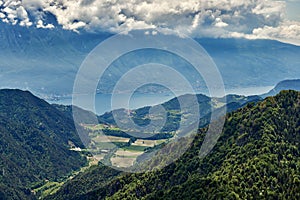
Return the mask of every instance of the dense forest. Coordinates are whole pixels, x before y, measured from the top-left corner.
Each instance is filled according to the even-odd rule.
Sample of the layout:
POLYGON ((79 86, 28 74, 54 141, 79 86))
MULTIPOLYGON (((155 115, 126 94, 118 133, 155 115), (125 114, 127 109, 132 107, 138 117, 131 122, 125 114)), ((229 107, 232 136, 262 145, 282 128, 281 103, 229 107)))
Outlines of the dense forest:
POLYGON ((227 114, 224 130, 218 142, 211 152, 204 158, 200 160, 199 153, 207 128, 200 129, 188 151, 177 161, 162 169, 143 173, 121 173, 101 165, 92 168, 68 182, 54 195, 46 199, 300 199, 300 93, 295 91, 283 91, 275 97, 269 97, 258 103, 250 103, 237 111, 227 114))
MULTIPOLYGON (((300 199, 300 92, 289 90, 261 101, 256 97, 242 97, 231 95, 218 101, 226 101, 231 112, 227 114, 224 129, 221 136, 212 151, 204 159, 199 156, 200 150, 207 130, 207 126, 201 126, 195 137, 182 138, 178 143, 166 144, 166 150, 170 159, 177 154, 182 144, 188 140, 193 139, 192 145, 179 159, 164 168, 142 173, 124 173, 108 167, 100 163, 80 173, 71 179, 66 179, 72 172, 77 171, 87 164, 86 159, 82 154, 70 150, 70 141, 74 146, 83 147, 79 137, 76 133, 71 114, 71 107, 55 105, 51 105, 27 92, 16 90, 0 90, 0 188, 0 199, 37 199, 33 191, 48 182, 57 181, 62 183, 55 192, 43 198, 50 199, 134 199, 226 199, 300 199)), ((141 166, 146 168, 158 163, 168 162, 159 153, 141 166)), ((148 107, 135 111, 137 121, 146 115, 148 107)), ((178 109, 175 99, 167 104, 170 110, 178 109)), ((210 99, 201 96, 206 105, 211 105, 210 99)), ((84 113, 87 120, 92 113, 80 110, 84 113)), ((107 120, 108 113, 97 118, 107 120)))
POLYGON ((43 100, 36 97, 29 92, 18 90, 0 90, 0 199, 18 199, 22 200, 35 198, 32 194, 31 190, 46 181, 54 181, 63 178, 72 172, 79 169, 87 163, 86 158, 74 151, 70 151, 69 142, 79 147, 84 147, 76 132, 73 121, 58 110, 43 100))

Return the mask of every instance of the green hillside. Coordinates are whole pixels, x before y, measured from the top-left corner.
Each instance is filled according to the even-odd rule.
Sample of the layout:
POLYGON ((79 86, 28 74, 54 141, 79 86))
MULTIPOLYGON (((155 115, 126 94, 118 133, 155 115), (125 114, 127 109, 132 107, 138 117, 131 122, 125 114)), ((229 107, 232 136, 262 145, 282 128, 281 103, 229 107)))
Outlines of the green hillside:
MULTIPOLYGON (((190 148, 179 160, 160 170, 137 174, 122 174, 110 179, 103 179, 103 166, 86 172, 76 177, 71 181, 67 183, 54 195, 47 199, 300 199, 300 93, 295 91, 282 91, 279 95, 267 98, 263 101, 256 104, 251 103, 238 110, 227 115, 224 130, 214 149, 203 159, 199 158, 200 148, 207 128, 200 129, 190 148)), ((112 169, 105 168, 105 175, 109 171, 113 173, 112 169)))
POLYGON ((225 115, 226 107, 228 112, 238 109, 248 102, 256 102, 262 99, 257 96, 252 96, 228 95, 222 98, 211 98, 201 94, 195 95, 186 94, 170 100, 160 105, 145 107, 133 110, 120 109, 105 113, 97 118, 93 113, 86 111, 74 106, 53 105, 62 112, 69 118, 72 118, 75 111, 77 123, 82 125, 89 135, 90 139, 86 146, 89 152, 93 154, 96 159, 113 166, 120 167, 132 167, 139 163, 143 162, 149 158, 156 150, 161 150, 166 144, 171 142, 183 134, 188 134, 192 132, 191 127, 196 130, 197 125, 204 128, 212 119, 214 120, 220 116, 225 115), (167 113, 151 112, 151 110, 160 109, 162 106, 167 113), (129 118, 133 119, 138 128, 132 126, 130 127, 126 126, 131 124, 129 118), (120 128, 120 124, 116 125, 115 119, 119 119, 124 126, 120 128), (199 112, 199 116, 196 116, 195 110, 198 105, 199 112), (195 101, 194 108, 188 103, 195 101), (154 126, 147 127, 151 121, 154 126), (199 117, 199 124, 196 124, 196 119, 199 117), (191 115, 197 118, 191 119, 191 115), (165 118, 167 122, 163 122, 165 118))
MULTIPOLYGON (((197 94, 196 96, 199 107, 199 127, 203 127, 210 123, 211 117, 212 112, 216 110, 222 110, 225 106, 228 112, 234 111, 249 102, 256 102, 261 100, 261 97, 257 96, 249 96, 249 97, 237 95, 228 95, 222 98, 211 98, 207 96, 201 94, 197 94)), ((178 99, 183 102, 193 102, 194 95, 190 95, 186 94, 172 99, 160 105, 163 106, 167 113, 166 122, 160 131, 150 138, 159 139, 164 139, 173 137, 175 132, 179 129, 181 123, 183 118, 187 118, 193 111, 190 109, 194 109, 192 107, 184 108, 182 109, 178 99)), ((161 118, 160 116, 156 116, 150 120, 149 114, 149 110, 158 106, 154 106, 152 107, 148 106, 142 108, 136 109, 131 111, 130 115, 133 121, 138 125, 142 127, 147 125, 151 122, 159 124, 161 118)), ((115 120, 115 116, 121 115, 128 112, 128 111, 124 109, 120 109, 112 112, 108 112, 98 117, 99 123, 117 126, 115 120)), ((107 135, 127 137, 130 138, 134 134, 127 134, 129 131, 126 133, 121 130, 115 131, 117 130, 104 129, 103 132, 107 135)), ((139 138, 143 138, 147 133, 145 130, 145 133, 138 133, 142 136, 139 138)), ((122 123, 126 124, 131 122, 125 122, 129 119, 122 119, 122 123)))
POLYGON ((37 187, 45 181, 55 181, 63 178, 68 175, 73 171, 79 169, 86 164, 86 158, 74 151, 70 151, 70 142, 79 147, 83 146, 80 139, 76 133, 73 121, 43 100, 33 96, 30 92, 18 90, 6 90, 0 90, 0 199, 34 199, 31 189, 37 187))

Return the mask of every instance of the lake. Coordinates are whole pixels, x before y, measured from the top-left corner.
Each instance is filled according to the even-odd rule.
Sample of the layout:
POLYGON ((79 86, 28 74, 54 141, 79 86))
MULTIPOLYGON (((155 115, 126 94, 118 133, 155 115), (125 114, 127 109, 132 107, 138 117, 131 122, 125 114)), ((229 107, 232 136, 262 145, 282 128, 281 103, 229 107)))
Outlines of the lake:
MULTIPOLYGON (((131 98, 129 104, 129 109, 133 109, 160 104, 169 100, 175 97, 172 93, 145 94, 135 93, 131 98)), ((275 86, 267 86, 265 87, 258 87, 240 88, 230 89, 226 90, 226 94, 236 94, 248 96, 251 95, 257 95, 265 93, 271 90, 275 86)), ((111 99, 112 95, 108 94, 97 94, 95 103, 96 113, 99 115, 103 114, 106 112, 111 111, 112 106, 111 105, 111 99)), ((116 94, 115 97, 114 108, 124 108, 124 104, 128 105, 126 94, 116 94)), ((72 105, 72 98, 64 98, 66 99, 61 99, 57 101, 47 101, 50 103, 60 104, 67 105, 72 105)), ((91 106, 86 103, 83 98, 82 106, 84 109, 91 110, 91 106)))

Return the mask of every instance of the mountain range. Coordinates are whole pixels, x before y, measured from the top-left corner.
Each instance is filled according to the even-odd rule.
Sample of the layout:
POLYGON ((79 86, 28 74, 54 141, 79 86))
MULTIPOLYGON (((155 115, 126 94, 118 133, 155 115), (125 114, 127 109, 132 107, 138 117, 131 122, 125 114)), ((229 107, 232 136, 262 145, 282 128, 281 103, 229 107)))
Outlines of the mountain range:
MULTIPOLYGON (((0 189, 0 199, 35 199, 34 191, 41 187, 52 188, 50 193, 42 198, 51 199, 100 199, 104 198, 119 199, 137 198, 154 199, 183 198, 202 197, 206 199, 221 198, 231 196, 246 198, 257 197, 257 191, 263 196, 279 196, 283 198, 292 192, 295 196, 300 194, 297 184, 299 180, 299 139, 299 92, 291 91, 284 91, 274 97, 268 97, 264 100, 258 96, 246 97, 235 95, 229 95, 225 98, 217 98, 218 102, 223 102, 228 108, 224 130, 218 142, 210 154, 202 160, 198 154, 207 129, 206 123, 200 124, 200 128, 190 148, 178 161, 160 170, 138 174, 123 173, 106 166, 100 163, 77 175, 72 179, 66 178, 74 172, 87 165, 86 156, 79 152, 71 151, 71 146, 85 148, 76 132, 72 117, 71 106, 51 105, 27 91, 5 89, 0 91, 0 122, 1 137, 0 154, 1 158, 0 189), (56 183, 54 190, 50 183, 56 183)), ((134 120, 138 123, 147 123, 147 114, 149 107, 135 110, 134 120)), ((211 102, 216 103, 216 99, 211 99, 203 95, 198 95, 198 100, 202 106, 211 108, 211 102)), ((171 111, 178 109, 178 103, 175 99, 162 104, 171 111)), ((100 123, 115 124, 110 119, 111 112, 98 117, 100 123)), ((177 150, 180 146, 180 142, 176 145, 170 146, 169 158, 176 154, 177 150)), ((163 162, 159 154, 144 165, 149 167, 155 162, 163 162)), ((92 113, 75 107, 78 112, 83 113, 87 120, 92 113)))
MULTIPOLYGON (((68 96, 72 93, 73 85, 76 74, 82 62, 91 50, 101 42, 113 35, 106 33, 78 33, 64 30, 59 27, 49 30, 40 29, 32 27, 28 28, 19 26, 14 26, 6 23, 0 22, 1 29, 0 32, 0 69, 1 71, 0 88, 16 88, 29 89, 41 97, 68 96)), ((298 78, 300 73, 300 59, 298 55, 300 54, 300 47, 271 40, 222 39, 201 38, 203 39, 194 39, 205 49, 215 62, 223 78, 225 84, 225 88, 271 86, 274 85, 283 79, 291 79, 298 78), (273 70, 269 70, 271 66, 273 70)), ((114 61, 110 67, 102 82, 98 87, 98 91, 104 93, 111 93, 113 87, 116 82, 123 74, 134 66, 150 62, 154 62, 173 67, 183 75, 186 76, 199 93, 204 93, 205 88, 202 77, 196 77, 191 65, 184 60, 167 52, 142 49, 142 50, 131 52, 114 61)))
MULTIPOLYGON (((0 133, 1 140, 0 149, 1 165, 0 182, 0 195, 1 199, 35 199, 34 191, 38 188, 43 187, 50 187, 53 191, 53 185, 46 186, 48 181, 52 184, 54 183, 54 188, 59 187, 59 183, 63 183, 72 173, 79 170, 87 164, 86 156, 81 153, 69 150, 73 147, 85 148, 77 134, 73 121, 72 110, 81 113, 84 119, 89 120, 94 114, 76 107, 57 105, 51 105, 45 101, 35 96, 28 91, 24 91, 16 89, 2 89, 0 92, 0 133)), ((229 95, 226 102, 225 98, 218 98, 220 105, 227 105, 230 111, 238 108, 251 101, 258 101, 262 99, 258 96, 250 97, 244 97, 236 95, 229 95)), ((210 98, 203 95, 198 95, 198 99, 202 109, 202 114, 209 115, 203 121, 201 126, 204 126, 209 120, 210 109, 214 107, 210 98)), ((148 113, 150 106, 135 110, 134 120, 140 124, 147 123, 146 113, 148 113)), ((173 99, 163 104, 169 112, 180 109, 177 99, 173 99)), ((112 113, 108 113, 102 116, 98 116, 100 123, 111 124, 115 124, 110 119, 112 113)), ((168 126, 165 127, 166 131, 173 128, 177 121, 170 120, 168 126)), ((105 169, 110 174, 116 175, 120 173, 105 169)), ((103 179, 110 178, 107 174, 103 179)))
POLYGON ((284 10, 291 11, 291 4, 279 1, 223 2, 201 1, 177 3, 166 2, 161 6, 155 1, 135 1, 137 7, 129 2, 107 1, 5 1, 0 0, 0 200, 124 200, 141 199, 145 200, 220 199, 300 199, 300 64, 299 21, 283 15, 284 10), (75 82, 83 63, 91 66, 81 78, 80 83, 75 82), (106 68, 95 84, 90 76, 102 71, 96 68, 106 68), (126 101, 130 108, 124 109, 112 104, 121 104, 126 101), (146 44, 158 44, 162 49, 151 48, 146 44), (128 36, 132 39, 136 36, 141 40, 121 40, 128 36), (97 47, 102 47, 101 54, 94 54, 97 47), (214 93, 213 89, 225 91, 221 95, 214 93), (130 101, 124 98, 133 91, 130 101), (132 45, 140 47, 130 52, 132 45), (95 101, 94 109, 89 100, 95 101), (184 56, 173 53, 184 52, 184 56), (97 110, 101 115, 89 111, 97 110), (164 41, 158 38, 164 34, 164 41), (165 103, 160 99, 169 99, 165 103), (119 35, 122 39, 116 41, 119 35), (95 94, 93 98, 88 95, 95 94))
MULTIPOLYGON (((207 128, 200 129, 188 151, 177 161, 162 169, 141 173, 119 173, 113 169, 103 166, 94 167, 71 180, 61 187, 56 194, 46 197, 46 199, 54 199, 58 200, 65 199, 75 200, 84 199, 202 199, 259 199, 263 198, 278 199, 300 199, 300 162, 299 158, 300 152, 299 147, 300 137, 299 133, 300 93, 292 90, 280 92, 277 96, 267 98, 256 104, 249 104, 234 112, 227 114, 223 133, 212 151, 203 160, 199 156, 200 148, 204 138, 207 128)), ((170 146, 169 157, 177 151, 173 149, 180 148, 180 143, 176 146, 170 146)), ((163 162, 157 154, 157 159, 152 162, 163 162)))
POLYGON ((268 92, 268 93, 260 95, 263 99, 264 98, 268 96, 273 96, 279 93, 280 91, 285 90, 293 90, 300 91, 300 79, 293 79, 291 80, 284 80, 280 82, 277 84, 276 85, 273 89, 268 92))

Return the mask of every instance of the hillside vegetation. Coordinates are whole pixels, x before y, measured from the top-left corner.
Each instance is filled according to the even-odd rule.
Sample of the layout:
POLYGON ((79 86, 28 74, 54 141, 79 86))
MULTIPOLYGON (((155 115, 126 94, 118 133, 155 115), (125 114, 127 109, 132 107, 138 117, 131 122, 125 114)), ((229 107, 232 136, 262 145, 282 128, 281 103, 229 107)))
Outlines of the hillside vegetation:
MULTIPOLYGON (((160 170, 137 174, 122 174, 110 179, 103 179, 102 167, 90 170, 68 182, 54 195, 47 199, 300 199, 300 93, 295 91, 284 91, 274 97, 268 97, 263 101, 256 104, 251 103, 238 110, 227 115, 224 130, 218 142, 209 155, 203 159, 199 158, 200 149, 207 128, 200 129, 190 148, 179 160, 160 170), (91 184, 91 174, 95 175, 92 180, 94 184, 91 184)), ((105 167, 105 172, 114 170, 105 167)))
POLYGON ((86 164, 86 159, 77 152, 70 151, 69 141, 79 147, 83 146, 80 139, 76 133, 73 121, 43 100, 33 96, 30 92, 26 92, 19 90, 0 90, 0 199, 34 199, 31 189, 38 187, 46 181, 55 181, 61 179, 86 164))

